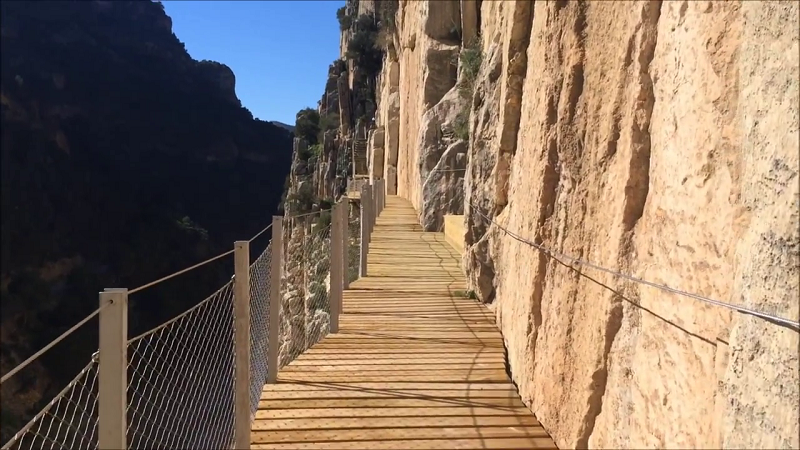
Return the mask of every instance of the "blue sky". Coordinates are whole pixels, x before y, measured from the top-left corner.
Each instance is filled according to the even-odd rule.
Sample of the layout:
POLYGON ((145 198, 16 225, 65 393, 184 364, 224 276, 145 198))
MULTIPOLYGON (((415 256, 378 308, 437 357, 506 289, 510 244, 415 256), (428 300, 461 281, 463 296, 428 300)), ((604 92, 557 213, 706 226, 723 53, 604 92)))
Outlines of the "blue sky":
POLYGON ((294 125, 296 111, 306 107, 315 108, 323 93, 329 64, 339 56, 339 29, 335 11, 345 4, 343 0, 305 1, 203 1, 171 0, 163 2, 167 14, 172 18, 173 30, 193 58, 213 60, 226 64, 234 71, 236 78, 236 93, 244 105, 258 118, 264 120, 275 120, 294 125))

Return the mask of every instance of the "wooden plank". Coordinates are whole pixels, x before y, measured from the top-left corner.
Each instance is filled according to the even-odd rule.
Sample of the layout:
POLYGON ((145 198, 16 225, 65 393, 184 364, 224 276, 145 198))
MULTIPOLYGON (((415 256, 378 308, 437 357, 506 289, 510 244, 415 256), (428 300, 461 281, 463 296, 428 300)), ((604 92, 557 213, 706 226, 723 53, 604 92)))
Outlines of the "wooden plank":
POLYGON ((445 417, 378 417, 365 419, 361 418, 339 418, 334 421, 330 420, 308 419, 289 419, 255 420, 253 427, 253 431, 270 430, 293 430, 344 429, 395 428, 440 427, 496 427, 500 426, 511 427, 517 426, 528 427, 534 427, 539 426, 539 422, 531 415, 519 415, 515 416, 489 416, 473 417, 467 416, 445 417))
POLYGON ((524 404, 506 374, 504 340, 495 325, 495 316, 483 303, 462 297, 467 283, 461 270, 460 255, 448 243, 443 233, 422 233, 417 214, 407 201, 389 195, 382 215, 377 218, 369 250, 369 276, 355 281, 343 295, 339 334, 329 335, 278 372, 278 383, 264 386, 252 426, 252 448, 364 449, 555 448, 552 440, 524 404))
POLYGON ((372 450, 395 449, 411 450, 422 449, 430 450, 439 449, 451 450, 456 449, 557 449, 550 438, 532 438, 504 438, 444 439, 416 440, 411 439, 405 440, 381 440, 338 442, 299 443, 286 443, 252 444, 251 449, 274 449, 278 450, 301 449, 351 449, 372 450))
POLYGON ((460 351, 468 353, 476 353, 478 352, 503 354, 503 348, 501 344, 493 345, 476 341, 471 342, 463 340, 461 341, 453 341, 439 340, 435 341, 399 342, 380 341, 376 340, 371 346, 369 342, 362 341, 350 343, 342 342, 327 342, 323 344, 319 344, 319 351, 328 350, 339 350, 362 351, 376 353, 380 353, 388 351, 394 352, 401 350, 406 350, 411 353, 416 351, 425 352, 429 352, 434 351, 439 352, 460 351))
POLYGON ((391 342, 402 341, 410 341, 426 339, 439 339, 448 340, 456 342, 463 341, 477 341, 495 344, 502 343, 502 335, 494 331, 473 331, 466 329, 462 329, 458 331, 444 332, 422 330, 418 329, 404 330, 392 333, 387 330, 372 330, 368 329, 360 330, 356 333, 335 335, 328 335, 322 342, 329 343, 352 343, 360 341, 368 341, 371 345, 381 341, 391 342))
MULTIPOLYGON (((336 399, 315 399, 312 404, 316 408, 410 408, 455 407, 467 406, 472 407, 488 407, 501 409, 518 408, 523 406, 519 398, 490 398, 476 399, 442 398, 430 397, 426 398, 376 398, 336 399)), ((305 399, 289 399, 285 400, 261 399, 258 406, 259 409, 306 409, 310 402, 305 399)))
MULTIPOLYGON (((493 363, 502 365, 506 362, 498 355, 488 355, 490 356, 453 358, 446 357, 416 358, 418 357, 406 358, 365 358, 361 359, 349 358, 299 359, 295 360, 289 367, 320 366, 327 366, 333 364, 345 366, 376 366, 400 364, 404 366, 411 365, 419 365, 424 368, 436 370, 437 366, 455 366, 476 364, 486 364, 493 363)), ((360 368, 354 367, 353 371, 360 368)))
POLYGON ((486 383, 476 382, 454 383, 444 384, 432 382, 395 382, 391 383, 383 382, 353 382, 345 384, 333 384, 329 383, 317 384, 280 384, 266 385, 263 392, 274 391, 314 391, 330 389, 367 390, 417 390, 421 389, 434 390, 448 390, 455 389, 470 392, 490 390, 501 390, 514 389, 513 385, 507 379, 504 383, 486 383))
POLYGON ((484 362, 469 362, 440 364, 436 362, 431 362, 427 364, 419 364, 405 363, 398 361, 381 364, 340 364, 338 360, 333 359, 326 365, 315 364, 295 365, 290 366, 284 369, 285 372, 337 372, 344 371, 349 372, 358 371, 362 372, 385 371, 395 370, 404 372, 415 371, 466 370, 485 369, 504 370, 504 361, 484 362))
POLYGON ((425 347, 404 345, 386 346, 379 348, 368 346, 351 345, 347 346, 339 346, 331 345, 327 347, 323 347, 318 343, 313 349, 313 355, 330 354, 384 354, 388 353, 395 354, 488 354, 496 354, 503 355, 503 348, 497 348, 474 346, 464 346, 460 347, 452 346, 448 347, 435 345, 425 347))
POLYGON ((297 443, 302 442, 340 442, 372 440, 395 440, 412 437, 416 439, 439 439, 443 438, 460 439, 501 438, 540 438, 548 436, 540 426, 515 426, 451 427, 383 428, 327 429, 315 429, 312 434, 305 430, 253 430, 252 440, 253 444, 277 442, 297 443))
POLYGON ((355 381, 359 382, 382 381, 427 381, 444 382, 501 381, 507 378, 504 370, 487 371, 465 371, 449 371, 445 373, 428 374, 416 373, 411 374, 402 372, 380 372, 376 373, 352 372, 334 375, 325 373, 292 372, 283 376, 279 373, 278 378, 279 382, 342 382, 355 381))
POLYGON ((296 399, 314 400, 336 398, 368 398, 372 399, 432 397, 445 399, 452 398, 465 399, 503 398, 519 400, 518 393, 513 389, 481 390, 467 391, 458 389, 440 390, 429 389, 407 390, 366 390, 362 389, 356 390, 347 389, 337 390, 328 390, 324 389, 301 391, 262 391, 261 399, 267 400, 296 399))
POLYGON ((309 407, 305 409, 290 409, 286 410, 268 409, 259 409, 256 413, 255 420, 272 419, 305 418, 314 418, 318 420, 324 420, 330 418, 354 418, 391 417, 433 417, 444 416, 451 417, 455 416, 466 417, 495 416, 531 416, 531 411, 523 407, 512 409, 502 409, 486 407, 452 407, 430 408, 318 408, 309 407))

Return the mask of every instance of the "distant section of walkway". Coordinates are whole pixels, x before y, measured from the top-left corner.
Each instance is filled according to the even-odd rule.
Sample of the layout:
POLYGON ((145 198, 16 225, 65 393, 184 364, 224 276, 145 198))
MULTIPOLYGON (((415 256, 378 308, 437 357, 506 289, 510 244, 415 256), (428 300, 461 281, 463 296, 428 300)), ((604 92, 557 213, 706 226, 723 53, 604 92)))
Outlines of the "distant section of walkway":
POLYGON ((264 388, 252 430, 253 449, 510 449, 557 448, 521 400, 505 372, 502 338, 487 307, 465 297, 465 279, 460 267, 460 255, 446 243, 443 233, 423 233, 415 211, 408 201, 388 196, 385 210, 377 220, 369 250, 367 277, 352 283, 344 295, 339 334, 331 334, 279 372, 278 383, 264 388))

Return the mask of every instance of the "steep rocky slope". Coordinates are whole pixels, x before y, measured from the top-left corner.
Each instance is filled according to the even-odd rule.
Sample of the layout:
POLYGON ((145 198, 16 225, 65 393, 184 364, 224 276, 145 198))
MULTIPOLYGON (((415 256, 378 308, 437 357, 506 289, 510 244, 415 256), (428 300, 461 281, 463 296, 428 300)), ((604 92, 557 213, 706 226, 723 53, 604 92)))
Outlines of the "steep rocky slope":
MULTIPOLYGON (((353 178, 354 170, 366 177, 367 166, 377 171, 375 157, 368 161, 354 153, 356 148, 362 148, 366 141, 376 143, 373 121, 375 114, 377 77, 381 65, 382 49, 374 45, 378 39, 377 17, 380 13, 374 2, 348 1, 337 13, 341 27, 340 56, 330 64, 322 95, 315 108, 305 108, 297 113, 294 134, 291 168, 287 178, 282 205, 287 217, 282 224, 285 260, 283 273, 282 322, 280 356, 282 364, 288 363, 326 333, 329 325, 328 306, 329 280, 320 278, 328 266, 325 236, 330 232, 330 207, 347 192, 347 180, 353 178)), ((350 276, 355 280, 357 265, 359 203, 349 202, 350 276)))
MULTIPOLYGON (((160 4, 147 1, 87 1, 19 2, 2 2, 2 327, 2 369, 4 373, 96 308, 98 291, 106 287, 135 287, 232 248, 233 241, 250 237, 267 224, 278 206, 291 155, 291 133, 272 124, 255 120, 236 98, 234 73, 226 66, 212 61, 194 61, 171 30, 171 21, 160 4)), ((27 369, 2 385, 3 441, 86 363, 96 347, 96 323, 92 321, 27 369)), ((228 280, 233 267, 225 260, 131 297, 131 333, 151 327, 200 300, 228 280)), ((254 243, 254 253, 267 243, 254 243)))
POLYGON ((800 264, 798 150, 800 26, 797 2, 555 2, 399 1, 393 22, 383 25, 385 55, 377 89, 376 128, 384 138, 370 153, 382 156, 388 189, 413 201, 427 230, 441 229, 441 213, 465 213, 468 249, 464 264, 476 294, 494 309, 508 349, 509 366, 521 395, 561 447, 628 448, 679 447, 800 448, 800 379, 798 330, 620 278, 537 250, 536 245, 619 272, 688 292, 798 320, 800 264), (461 129, 466 110, 468 134, 461 129))

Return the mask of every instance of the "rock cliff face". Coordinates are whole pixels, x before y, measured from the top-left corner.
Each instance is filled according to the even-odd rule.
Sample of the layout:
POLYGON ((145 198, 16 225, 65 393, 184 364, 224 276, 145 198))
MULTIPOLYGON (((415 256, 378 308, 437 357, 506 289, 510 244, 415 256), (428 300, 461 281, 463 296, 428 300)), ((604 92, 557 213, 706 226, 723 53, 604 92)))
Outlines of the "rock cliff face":
MULTIPOLYGON (((327 332, 329 324, 327 301, 330 285, 329 280, 321 280, 318 275, 328 269, 326 241, 320 236, 330 223, 330 213, 326 211, 346 193, 347 181, 355 176, 379 178, 383 176, 385 138, 383 129, 375 125, 377 79, 381 64, 382 49, 377 46, 378 17, 380 2, 349 0, 338 13, 341 26, 340 58, 331 63, 321 97, 316 108, 307 108, 298 112, 290 173, 286 180, 283 207, 287 217, 302 216, 284 221, 284 261, 282 310, 284 327, 281 331, 281 363, 288 363, 327 332)), ((350 276, 355 280, 357 265, 359 203, 349 203, 350 238, 350 276)))
POLYGON ((442 213, 465 213, 468 250, 463 263, 475 293, 494 309, 507 346, 510 370, 524 400, 562 448, 640 448, 671 447, 800 448, 800 371, 798 330, 621 278, 536 249, 540 246, 623 274, 798 321, 800 261, 799 118, 800 41, 797 2, 640 2, 400 1, 389 27, 382 28, 385 53, 378 81, 375 143, 388 189, 413 201, 427 230, 439 230, 442 213))
MULTIPOLYGON (((144 1, 48 1, 40 2, 2 2, 2 162, 2 246, 2 308, 0 369, 5 373, 97 308, 97 292, 108 286, 134 288, 233 248, 233 241, 248 238, 264 227, 276 210, 290 162, 291 133, 272 124, 256 120, 235 96, 233 71, 221 63, 193 61, 171 29, 171 21, 159 3, 144 1)), ((4 443, 84 366, 97 346, 97 322, 90 322, 2 386, 2 427, 0 440, 4 443)), ((130 319, 132 335, 169 319, 206 297, 230 279, 232 266, 228 260, 209 265, 131 297, 130 319)), ((264 240, 253 244, 252 252, 263 250, 264 240)))

